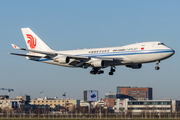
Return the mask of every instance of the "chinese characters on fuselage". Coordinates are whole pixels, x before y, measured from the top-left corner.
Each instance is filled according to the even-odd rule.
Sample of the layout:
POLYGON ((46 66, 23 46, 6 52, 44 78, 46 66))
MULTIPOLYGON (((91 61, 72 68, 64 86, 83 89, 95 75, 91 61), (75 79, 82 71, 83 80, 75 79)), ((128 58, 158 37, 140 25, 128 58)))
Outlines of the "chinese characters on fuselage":
MULTIPOLYGON (((126 51, 131 51, 138 50, 138 48, 125 48, 127 49, 123 48, 125 49, 113 49, 112 52, 126 51)), ((89 51, 90 54, 95 53, 106 53, 111 51, 109 50, 92 50, 94 51, 89 51)))

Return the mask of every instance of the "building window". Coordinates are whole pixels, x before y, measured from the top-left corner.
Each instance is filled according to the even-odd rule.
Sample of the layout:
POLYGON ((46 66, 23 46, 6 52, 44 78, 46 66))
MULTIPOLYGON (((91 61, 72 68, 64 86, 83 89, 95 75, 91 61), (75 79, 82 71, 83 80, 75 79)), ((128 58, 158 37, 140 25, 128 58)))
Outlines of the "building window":
POLYGON ((59 101, 58 101, 59 103, 61 102, 59 101))
POLYGON ((36 101, 33 102, 36 103, 36 101))
POLYGON ((44 101, 41 102, 44 103, 44 101))
POLYGON ((116 100, 114 100, 114 105, 116 105, 116 100))
POLYGON ((52 103, 52 101, 49 102, 52 103))
POLYGON ((148 91, 146 91, 146 98, 148 98, 148 91))
POLYGON ((119 87, 117 87, 117 94, 119 94, 119 87))
POLYGON ((40 103, 40 101, 37 102, 40 103))
POLYGON ((119 110, 124 110, 124 108, 120 107, 119 110))
POLYGON ((162 102, 158 102, 158 105, 162 105, 162 102))
POLYGON ((48 101, 45 102, 48 103, 48 101))
POLYGON ((53 102, 56 103, 56 101, 53 102))

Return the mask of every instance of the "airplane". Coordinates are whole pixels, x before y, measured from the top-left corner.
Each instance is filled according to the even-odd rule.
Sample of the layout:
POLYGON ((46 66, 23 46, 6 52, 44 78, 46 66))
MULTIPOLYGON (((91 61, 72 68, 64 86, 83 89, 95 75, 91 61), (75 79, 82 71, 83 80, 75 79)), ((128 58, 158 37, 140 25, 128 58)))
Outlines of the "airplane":
POLYGON ((147 63, 156 62, 156 66, 155 69, 158 70, 160 69, 159 65, 160 61, 161 61, 168 58, 172 56, 175 52, 172 48, 168 47, 164 44, 161 42, 156 41, 154 42, 145 42, 127 45, 126 46, 116 47, 99 48, 89 49, 74 50, 62 51, 57 51, 52 49, 44 42, 29 28, 21 28, 28 49, 22 48, 19 47, 13 44, 11 44, 14 48, 15 49, 23 50, 24 51, 28 51, 28 54, 10 53, 8 54, 22 56, 26 57, 26 59, 40 62, 52 64, 61 66, 70 67, 85 68, 92 67, 90 74, 96 75, 97 74, 103 74, 104 72, 102 69, 109 67, 110 67, 110 70, 109 75, 113 75, 115 71, 116 66, 120 66, 123 65, 130 68, 135 69, 140 69, 142 66, 142 64, 147 63))

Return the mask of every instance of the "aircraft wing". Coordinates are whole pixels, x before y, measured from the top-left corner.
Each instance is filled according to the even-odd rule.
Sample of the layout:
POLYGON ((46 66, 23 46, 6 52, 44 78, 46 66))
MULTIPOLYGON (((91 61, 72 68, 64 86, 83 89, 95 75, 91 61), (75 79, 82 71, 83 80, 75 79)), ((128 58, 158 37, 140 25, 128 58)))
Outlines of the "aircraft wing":
POLYGON ((78 56, 74 55, 64 54, 58 53, 59 55, 63 55, 68 57, 71 58, 81 60, 89 60, 90 58, 91 57, 82 56, 78 56))
MULTIPOLYGON (((77 55, 64 54, 60 53, 52 52, 42 51, 38 50, 34 50, 22 48, 19 47, 14 44, 11 44, 15 50, 16 49, 32 52, 37 53, 48 55, 50 55, 56 57, 58 57, 58 55, 62 55, 79 61, 82 63, 83 62, 87 62, 89 60, 93 59, 97 59, 107 61, 121 61, 123 63, 128 63, 132 61, 124 57, 113 58, 101 57, 92 57, 77 55)), ((44 56, 27 55, 23 54, 11 53, 9 54, 22 56, 37 57, 35 58, 39 57, 40 58, 44 56)), ((78 66, 80 66, 79 64, 78 66)))

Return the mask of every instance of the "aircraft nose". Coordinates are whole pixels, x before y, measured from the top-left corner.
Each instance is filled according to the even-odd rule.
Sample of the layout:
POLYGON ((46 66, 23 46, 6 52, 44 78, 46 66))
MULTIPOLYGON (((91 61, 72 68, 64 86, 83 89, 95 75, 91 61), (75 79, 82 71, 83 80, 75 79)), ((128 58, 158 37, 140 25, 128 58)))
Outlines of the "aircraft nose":
POLYGON ((175 54, 175 51, 174 50, 170 48, 168 57, 170 57, 175 54))
POLYGON ((174 53, 175 55, 175 51, 172 49, 170 48, 169 47, 165 53, 161 53, 161 54, 164 60, 165 59, 171 57, 174 53))
POLYGON ((175 50, 171 49, 171 56, 175 54, 175 50))

